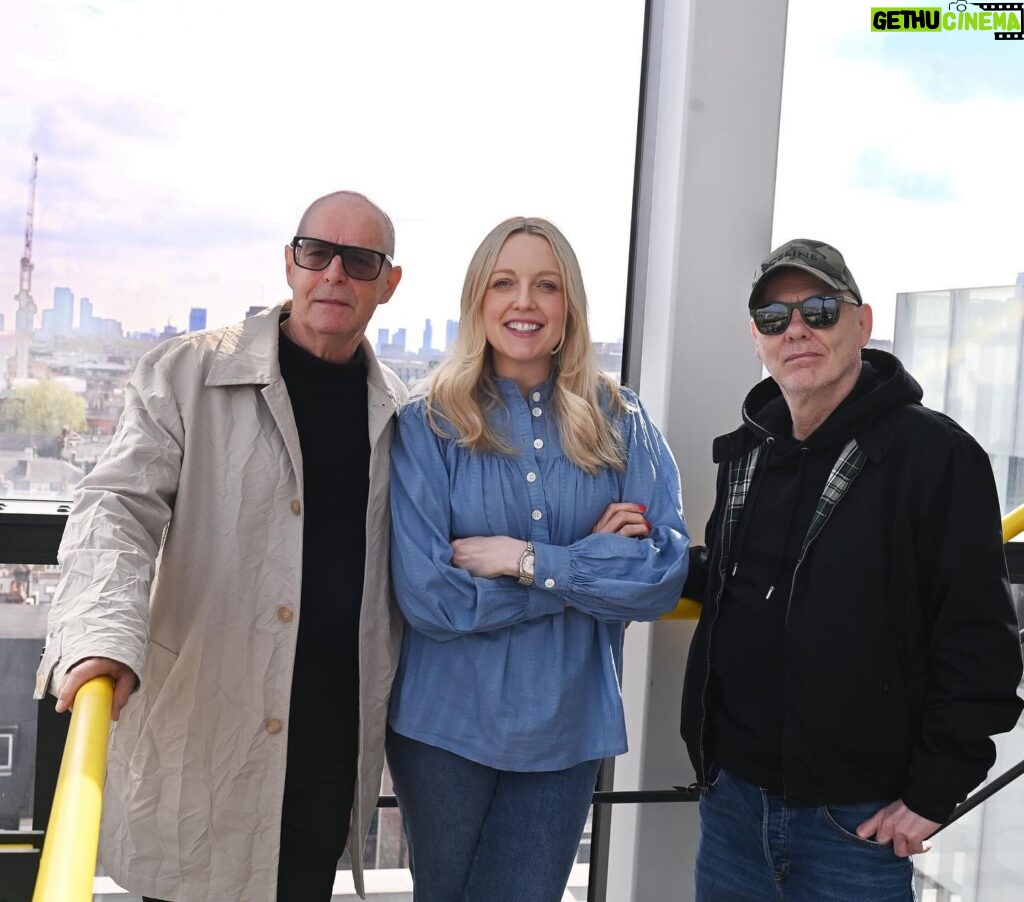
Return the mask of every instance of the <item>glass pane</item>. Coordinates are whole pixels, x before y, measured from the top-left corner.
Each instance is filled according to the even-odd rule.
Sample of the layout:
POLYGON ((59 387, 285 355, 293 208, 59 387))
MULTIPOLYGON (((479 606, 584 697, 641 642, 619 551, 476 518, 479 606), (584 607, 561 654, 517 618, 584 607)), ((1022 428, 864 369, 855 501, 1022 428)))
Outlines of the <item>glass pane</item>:
POLYGON ((32 698, 35 682, 35 673, 44 644, 47 608, 44 604, 52 595, 58 576, 57 567, 0 564, 0 830, 33 830, 33 812, 37 727, 37 704, 32 698))
MULTIPOLYGON (((1017 779, 951 825, 933 839, 931 851, 914 859, 919 902, 1015 902, 1024 896, 1024 862, 1021 857, 1021 837, 1024 833, 1024 779, 1017 779)), ((995 737, 999 756, 989 776, 995 778, 1024 760, 1024 720, 1012 732, 995 737)), ((1022 587, 1016 586, 1019 609, 1022 587)))

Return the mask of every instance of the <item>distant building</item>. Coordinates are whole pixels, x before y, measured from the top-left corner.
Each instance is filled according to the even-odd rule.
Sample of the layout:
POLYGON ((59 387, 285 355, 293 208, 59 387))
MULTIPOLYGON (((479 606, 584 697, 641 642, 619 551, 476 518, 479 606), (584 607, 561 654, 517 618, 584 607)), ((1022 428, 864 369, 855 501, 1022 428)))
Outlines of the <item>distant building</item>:
POLYGON ((66 336, 71 335, 73 330, 74 296, 70 288, 66 287, 56 287, 54 291, 54 301, 51 333, 55 335, 66 336))
POLYGON ((0 332, 4 332, 5 330, 5 323, 4 316, 1 312, 0 315, 0 332))
POLYGON ((419 358, 406 355, 393 357, 386 354, 380 357, 381 362, 386 365, 407 385, 425 377, 437 364, 437 360, 430 362, 425 361, 419 358))
POLYGON ((74 487, 84 474, 80 468, 64 460, 35 456, 31 449, 27 449, 14 459, 0 456, 0 472, 14 495, 38 498, 69 498, 74 487))
POLYGON ((89 298, 84 297, 80 299, 79 320, 79 334, 83 336, 92 336, 96 335, 93 314, 93 306, 89 298))
POLYGON ((389 329, 383 328, 378 328, 377 333, 377 340, 375 348, 375 353, 379 356, 383 354, 388 347, 390 342, 390 334, 389 329))
POLYGON ((207 315, 207 310, 204 308, 197 308, 193 307, 190 311, 188 332, 195 332, 206 329, 207 315))
POLYGON ((93 326, 93 334, 98 337, 110 339, 115 339, 123 337, 123 328, 121 322, 111 318, 93 318, 92 322, 93 326))
POLYGON ((600 370, 617 380, 621 380, 622 368, 623 342, 621 340, 614 342, 593 342, 594 353, 600 370))
POLYGON ((449 350, 456 339, 458 331, 458 320, 447 319, 446 325, 445 351, 449 350))
POLYGON ((266 306, 253 305, 249 307, 245 315, 245 318, 248 318, 258 314, 263 311, 267 309, 266 306))
POLYGON ((425 323, 422 345, 420 351, 421 355, 429 356, 433 353, 432 340, 432 324, 429 318, 424 321, 425 323))
POLYGON ((184 333, 178 331, 170 322, 168 322, 158 336, 159 341, 165 341, 172 338, 184 333))
POLYGON ((1013 285, 899 293, 897 299, 893 352, 923 387, 923 403, 952 417, 979 441, 991 458, 1003 511, 1009 511, 1024 503, 1024 272, 1013 285))
POLYGON ((405 353, 406 349, 406 328, 400 328, 395 331, 393 339, 390 346, 395 350, 401 353, 405 353))

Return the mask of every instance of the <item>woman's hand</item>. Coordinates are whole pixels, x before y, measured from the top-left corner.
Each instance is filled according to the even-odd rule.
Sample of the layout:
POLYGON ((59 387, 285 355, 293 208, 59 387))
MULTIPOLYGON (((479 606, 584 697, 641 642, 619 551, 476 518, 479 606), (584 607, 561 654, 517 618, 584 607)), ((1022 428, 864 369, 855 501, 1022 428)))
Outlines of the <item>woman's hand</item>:
POLYGON ((519 576, 519 561, 526 548, 526 542, 506 536, 482 536, 457 539, 451 542, 453 565, 469 572, 472 576, 480 578, 494 578, 502 576, 519 576))
POLYGON ((616 533, 625 537, 644 538, 649 536, 652 528, 650 523, 645 519, 646 505, 624 502, 617 502, 609 504, 591 533, 616 533))

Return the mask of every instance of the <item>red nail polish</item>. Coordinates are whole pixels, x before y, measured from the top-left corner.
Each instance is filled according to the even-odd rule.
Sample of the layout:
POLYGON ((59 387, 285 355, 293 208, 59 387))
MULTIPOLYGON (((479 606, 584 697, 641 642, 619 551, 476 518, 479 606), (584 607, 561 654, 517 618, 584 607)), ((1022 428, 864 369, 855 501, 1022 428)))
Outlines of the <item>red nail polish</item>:
POLYGON ((653 530, 652 524, 648 521, 645 518, 645 523, 649 531, 653 530))
POLYGON ((646 512, 646 506, 641 504, 637 505, 639 512, 644 513, 646 512))

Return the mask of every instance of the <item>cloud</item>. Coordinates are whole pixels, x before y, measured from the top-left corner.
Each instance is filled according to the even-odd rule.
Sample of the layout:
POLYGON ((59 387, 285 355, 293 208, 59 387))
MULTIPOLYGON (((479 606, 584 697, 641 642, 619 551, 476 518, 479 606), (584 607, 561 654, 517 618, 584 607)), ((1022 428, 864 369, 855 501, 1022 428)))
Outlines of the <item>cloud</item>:
POLYGON ((70 161, 79 164, 92 159, 125 155, 133 142, 161 146, 171 146, 177 137, 177 117, 173 112, 150 102, 130 97, 104 96, 98 93, 83 91, 78 85, 52 86, 59 92, 56 96, 37 102, 32 111, 31 145, 40 155, 59 161, 70 161))
POLYGON ((851 176, 854 187, 865 188, 880 191, 899 199, 929 202, 957 201, 957 191, 950 174, 906 166, 893 157, 890 149, 879 147, 868 147, 861 151, 854 162, 851 176))
POLYGON ((198 249, 258 242, 280 237, 277 229, 248 210, 226 207, 204 205, 194 200, 172 195, 153 186, 139 186, 131 197, 112 204, 84 200, 79 194, 74 217, 40 225, 37 234, 59 253, 73 255, 82 255, 119 248, 128 252, 159 249, 186 252, 198 249))
POLYGON ((969 31, 951 31, 933 34, 867 32, 865 27, 865 32, 846 36, 834 48, 840 58, 876 65, 910 79, 923 94, 938 102, 949 103, 986 97, 1008 100, 1024 100, 1024 46, 1018 41, 995 41, 991 32, 969 31))

